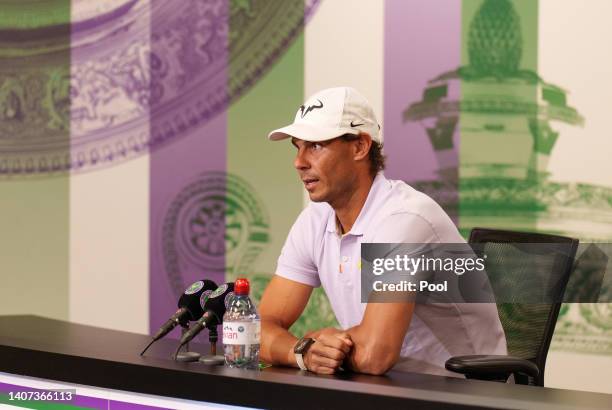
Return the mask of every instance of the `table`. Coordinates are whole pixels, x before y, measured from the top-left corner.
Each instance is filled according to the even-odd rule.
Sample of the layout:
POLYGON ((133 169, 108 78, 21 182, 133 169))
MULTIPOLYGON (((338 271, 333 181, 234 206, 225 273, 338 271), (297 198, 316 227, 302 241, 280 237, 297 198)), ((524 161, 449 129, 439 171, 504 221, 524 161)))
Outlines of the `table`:
MULTIPOLYGON (((9 373, 106 388, 193 400, 263 408, 311 409, 316 408, 382 409, 393 408, 445 409, 490 408, 525 409, 612 409, 612 395, 528 386, 523 386, 412 373, 392 371, 383 376, 373 376, 350 373, 327 376, 321 376, 291 368, 271 367, 260 372, 221 367, 209 367, 199 363, 181 363, 169 359, 177 341, 163 339, 154 344, 142 358, 139 353, 149 340, 150 336, 94 327, 29 315, 0 316, 0 371, 9 373)), ((192 345, 191 349, 204 353, 208 351, 208 345, 192 345)))

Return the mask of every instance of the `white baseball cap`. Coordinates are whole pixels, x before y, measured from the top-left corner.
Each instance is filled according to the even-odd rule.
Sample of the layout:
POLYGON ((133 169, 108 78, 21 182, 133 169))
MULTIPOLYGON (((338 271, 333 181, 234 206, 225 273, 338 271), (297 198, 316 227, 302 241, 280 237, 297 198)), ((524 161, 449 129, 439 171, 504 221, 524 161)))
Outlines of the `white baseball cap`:
POLYGON ((356 135, 360 132, 365 132, 369 134, 374 142, 382 143, 382 135, 373 110, 366 98, 353 88, 349 87, 337 87, 322 90, 310 97, 297 111, 293 124, 280 128, 269 133, 268 138, 274 141, 294 137, 302 140, 314 142, 329 140, 347 134, 352 134, 356 135))

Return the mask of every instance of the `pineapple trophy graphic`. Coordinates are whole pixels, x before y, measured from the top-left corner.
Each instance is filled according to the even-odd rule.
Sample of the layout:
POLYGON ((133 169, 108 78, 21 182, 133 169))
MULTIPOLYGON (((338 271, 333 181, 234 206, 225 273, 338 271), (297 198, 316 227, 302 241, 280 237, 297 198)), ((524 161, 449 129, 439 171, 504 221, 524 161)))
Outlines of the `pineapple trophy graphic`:
MULTIPOLYGON (((612 188, 576 183, 564 183, 552 181, 547 171, 549 158, 560 135, 555 129, 556 124, 582 127, 585 121, 577 109, 568 104, 568 95, 561 87, 548 83, 533 70, 521 68, 524 48, 520 16, 510 0, 484 0, 471 20, 467 35, 469 64, 439 75, 428 82, 421 101, 411 103, 402 114, 404 122, 418 122, 423 126, 435 152, 438 165, 438 180, 410 183, 437 200, 458 224, 464 236, 475 226, 528 231, 540 231, 576 237, 582 242, 609 242, 612 237, 612 188)), ((612 305, 604 303, 564 304, 551 348, 612 355, 612 305)))

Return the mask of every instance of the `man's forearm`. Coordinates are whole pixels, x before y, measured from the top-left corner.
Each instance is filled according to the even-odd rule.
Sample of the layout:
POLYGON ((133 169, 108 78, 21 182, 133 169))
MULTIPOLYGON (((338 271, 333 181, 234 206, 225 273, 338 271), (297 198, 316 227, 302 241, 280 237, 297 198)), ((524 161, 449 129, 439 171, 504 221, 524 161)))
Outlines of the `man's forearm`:
POLYGON ((356 372, 377 375, 383 374, 391 368, 396 362, 398 358, 398 354, 395 347, 380 342, 380 337, 378 340, 358 325, 349 329, 346 331, 350 336, 353 341, 354 345, 350 352, 345 360, 345 366, 356 372))
POLYGON ((297 366, 297 364, 293 353, 293 349, 298 339, 294 336, 286 329, 276 322, 269 320, 262 320, 261 343, 261 347, 260 354, 263 361, 274 365, 297 366))

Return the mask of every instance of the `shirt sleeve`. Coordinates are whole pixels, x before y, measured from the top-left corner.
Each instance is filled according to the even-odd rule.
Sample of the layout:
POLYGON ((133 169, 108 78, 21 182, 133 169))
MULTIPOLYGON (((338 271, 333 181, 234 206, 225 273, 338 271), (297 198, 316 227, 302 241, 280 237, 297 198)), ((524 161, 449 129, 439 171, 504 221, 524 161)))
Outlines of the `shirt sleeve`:
POLYGON ((320 281, 317 268, 312 257, 313 253, 313 232, 309 216, 309 208, 305 208, 302 212, 292 227, 280 254, 277 265, 276 275, 304 284, 314 287, 320 287, 320 281))
POLYGON ((407 212, 400 212, 388 216, 378 225, 372 241, 376 243, 410 243, 415 244, 440 243, 441 241, 432 224, 420 215, 407 212))
MULTIPOLYGON (((418 257, 429 252, 430 244, 438 244, 440 240, 431 223, 420 215, 408 212, 400 212, 389 215, 380 221, 371 242, 381 244, 376 250, 376 254, 366 256, 367 261, 380 258, 393 260, 398 256, 403 258, 405 256, 418 257)), ((370 282, 366 285, 368 289, 372 289, 373 280, 381 281, 390 284, 396 284, 401 280, 418 284, 420 280, 429 280, 429 273, 420 271, 409 275, 400 271, 392 270, 380 276, 368 276, 370 282)), ((413 300, 409 298, 405 300, 413 300)))

